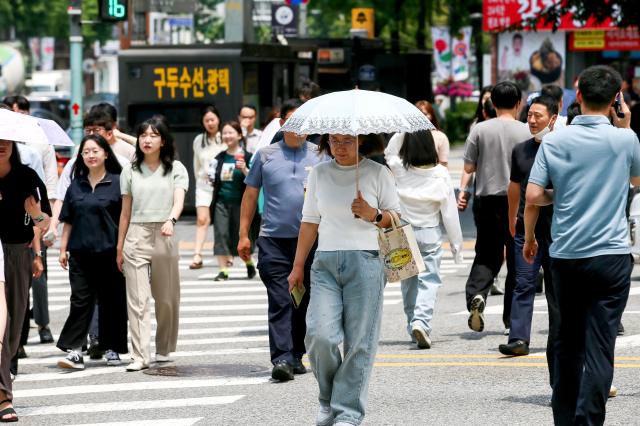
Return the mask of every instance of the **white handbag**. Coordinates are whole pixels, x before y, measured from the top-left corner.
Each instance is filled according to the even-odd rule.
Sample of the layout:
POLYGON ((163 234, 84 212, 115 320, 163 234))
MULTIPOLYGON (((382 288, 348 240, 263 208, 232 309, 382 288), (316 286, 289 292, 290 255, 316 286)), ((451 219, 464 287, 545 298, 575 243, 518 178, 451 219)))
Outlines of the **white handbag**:
POLYGON ((412 226, 410 224, 402 225, 396 212, 389 210, 392 220, 391 228, 387 228, 386 230, 378 229, 378 238, 380 250, 380 256, 383 262, 385 274, 389 282, 396 282, 413 277, 425 271, 426 269, 412 226))

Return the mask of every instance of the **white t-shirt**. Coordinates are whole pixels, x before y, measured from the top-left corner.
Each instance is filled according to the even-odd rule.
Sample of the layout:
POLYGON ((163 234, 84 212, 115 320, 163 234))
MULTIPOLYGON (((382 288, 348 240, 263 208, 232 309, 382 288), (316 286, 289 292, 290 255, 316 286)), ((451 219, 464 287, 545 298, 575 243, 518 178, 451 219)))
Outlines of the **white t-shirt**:
MULTIPOLYGON (((356 166, 340 166, 333 160, 319 164, 313 168, 308 177, 308 182, 304 205, 302 222, 319 224, 318 251, 367 250, 379 250, 377 238, 378 232, 374 224, 362 219, 356 219, 350 208, 356 196, 356 166)), ((359 170, 360 193, 370 206, 383 210, 393 210, 400 213, 400 207, 394 179, 389 169, 368 159, 360 161, 359 170)))

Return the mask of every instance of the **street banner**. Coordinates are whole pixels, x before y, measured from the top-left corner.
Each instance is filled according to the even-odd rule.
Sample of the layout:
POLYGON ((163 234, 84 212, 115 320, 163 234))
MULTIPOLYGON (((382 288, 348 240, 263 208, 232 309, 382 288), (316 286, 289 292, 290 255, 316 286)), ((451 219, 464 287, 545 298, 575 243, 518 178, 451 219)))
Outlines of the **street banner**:
MULTIPOLYGON (((539 16, 562 0, 483 0, 483 30, 498 32, 517 24, 522 23, 527 23, 528 20, 539 16)), ((570 12, 561 17, 558 28, 560 30, 603 29, 616 29, 615 21, 607 18, 604 22, 598 23, 593 17, 585 22, 578 21, 570 12)), ((552 23, 545 23, 543 19, 540 19, 535 26, 536 31, 551 31, 553 27, 552 23)))
POLYGON ((452 46, 452 65, 451 63, 453 81, 463 81, 469 79, 469 61, 470 43, 472 31, 472 27, 464 27, 460 30, 459 34, 452 38, 451 42, 452 46))
POLYGON ((534 33, 506 32, 498 35, 498 81, 508 80, 513 81, 526 93, 539 90, 544 84, 555 84, 564 87, 564 73, 566 52, 565 33, 534 33))
POLYGON ((598 30, 570 33, 569 44, 570 51, 605 51, 609 50, 618 51, 635 51, 640 50, 640 32, 637 27, 629 27, 610 31, 598 30))
POLYGON ((431 29, 432 38, 436 71, 439 80, 448 80, 451 76, 451 39, 449 29, 448 27, 439 27, 433 26, 431 29))
POLYGON ((55 37, 41 37, 41 71, 49 71, 54 69, 54 63, 55 41, 55 37))

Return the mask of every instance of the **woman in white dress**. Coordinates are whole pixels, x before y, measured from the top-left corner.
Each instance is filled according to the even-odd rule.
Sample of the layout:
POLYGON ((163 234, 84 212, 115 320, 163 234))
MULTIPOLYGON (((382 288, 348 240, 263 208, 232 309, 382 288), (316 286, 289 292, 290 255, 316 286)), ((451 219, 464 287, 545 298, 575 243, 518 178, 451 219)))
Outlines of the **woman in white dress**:
POLYGON ((202 268, 203 264, 201 253, 205 242, 208 228, 211 222, 210 209, 213 196, 213 188, 211 184, 207 173, 210 162, 221 152, 225 151, 228 147, 222 141, 220 129, 220 114, 214 106, 209 106, 205 108, 202 119, 204 131, 195 137, 193 143, 193 169, 196 182, 196 212, 197 216, 195 244, 193 261, 190 266, 190 269, 198 269, 202 268))

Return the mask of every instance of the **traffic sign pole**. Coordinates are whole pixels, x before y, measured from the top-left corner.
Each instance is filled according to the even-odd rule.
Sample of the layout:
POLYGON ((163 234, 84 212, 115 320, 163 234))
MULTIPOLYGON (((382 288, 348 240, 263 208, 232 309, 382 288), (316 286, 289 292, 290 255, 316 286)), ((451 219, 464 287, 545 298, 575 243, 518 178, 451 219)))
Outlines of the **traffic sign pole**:
POLYGON ((82 107, 82 98, 83 76, 82 69, 83 55, 82 50, 83 40, 81 28, 81 12, 82 0, 71 0, 68 10, 70 29, 70 46, 71 102, 72 107, 71 114, 71 137, 75 144, 79 145, 83 136, 82 107))

